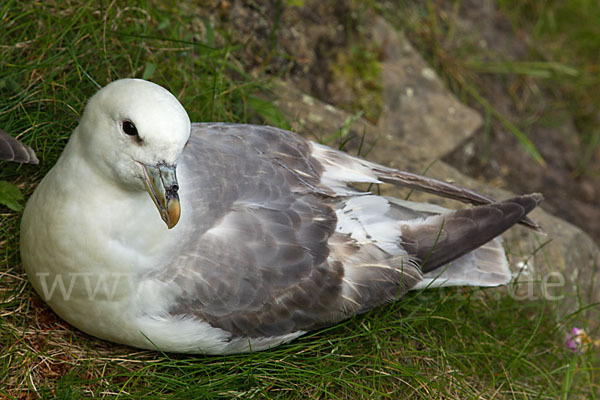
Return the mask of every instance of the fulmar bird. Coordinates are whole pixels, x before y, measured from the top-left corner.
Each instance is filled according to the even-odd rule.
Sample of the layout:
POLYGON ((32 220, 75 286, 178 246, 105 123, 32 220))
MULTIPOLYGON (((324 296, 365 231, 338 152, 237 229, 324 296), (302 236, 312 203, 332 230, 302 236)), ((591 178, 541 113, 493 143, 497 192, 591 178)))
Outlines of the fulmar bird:
POLYGON ((155 84, 135 78, 113 81, 90 98, 80 122, 55 166, 44 178, 28 201, 21 225, 21 250, 24 267, 34 288, 59 316, 83 331, 100 338, 137 347, 172 352, 218 354, 264 350, 289 341, 311 330, 332 324, 398 298, 411 289, 433 286, 465 285, 494 286, 509 282, 510 272, 498 235, 517 222, 535 226, 526 216, 543 198, 537 193, 499 202, 447 183, 388 168, 309 141, 289 131, 265 126, 217 123, 191 123, 185 109, 171 93, 155 84), (391 182, 428 191, 475 204, 472 208, 456 211, 362 192, 347 184, 391 182))

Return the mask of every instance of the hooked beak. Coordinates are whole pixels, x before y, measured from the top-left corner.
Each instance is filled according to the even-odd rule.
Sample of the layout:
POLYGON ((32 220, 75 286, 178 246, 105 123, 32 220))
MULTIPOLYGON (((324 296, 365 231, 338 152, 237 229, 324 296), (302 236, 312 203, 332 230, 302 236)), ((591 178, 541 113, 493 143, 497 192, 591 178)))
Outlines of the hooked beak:
POLYGON ((175 165, 160 164, 152 166, 140 163, 144 172, 144 181, 146 189, 150 195, 162 218, 169 229, 173 228, 178 222, 180 217, 180 201, 177 193, 179 188, 176 176, 175 165))

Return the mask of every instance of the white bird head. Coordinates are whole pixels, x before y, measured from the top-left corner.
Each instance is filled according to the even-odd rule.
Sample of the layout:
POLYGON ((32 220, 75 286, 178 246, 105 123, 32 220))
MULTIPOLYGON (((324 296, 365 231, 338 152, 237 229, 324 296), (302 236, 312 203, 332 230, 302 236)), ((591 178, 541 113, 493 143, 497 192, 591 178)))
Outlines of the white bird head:
POLYGON ((175 173, 176 163, 190 135, 191 125, 189 118, 184 108, 170 92, 158 85, 147 81, 136 79, 122 79, 111 83, 96 93, 89 101, 76 131, 86 155, 86 159, 108 178, 131 190, 147 190, 168 227, 172 228, 178 221, 180 208, 177 194, 178 186, 175 173))

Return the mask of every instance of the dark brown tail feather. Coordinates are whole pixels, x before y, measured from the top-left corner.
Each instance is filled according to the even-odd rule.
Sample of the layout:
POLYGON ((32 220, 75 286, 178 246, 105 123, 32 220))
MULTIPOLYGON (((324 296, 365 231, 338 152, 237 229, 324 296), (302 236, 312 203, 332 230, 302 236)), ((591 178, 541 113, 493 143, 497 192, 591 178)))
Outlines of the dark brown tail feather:
POLYGON ((521 220, 543 200, 543 195, 536 193, 522 196, 500 202, 478 206, 468 209, 460 210, 447 214, 427 218, 422 224, 402 227, 402 235, 403 247, 412 255, 419 259, 422 264, 422 271, 427 272, 446 264, 459 257, 479 247, 496 237, 521 220))
MULTIPOLYGON (((391 183, 430 193, 448 198, 475 205, 483 205, 496 203, 497 202, 493 199, 471 190, 432 178, 410 173, 405 171, 400 171, 386 168, 377 166, 372 169, 382 181, 391 183)), ((539 232, 544 233, 538 224, 524 216, 519 222, 521 224, 539 232)))

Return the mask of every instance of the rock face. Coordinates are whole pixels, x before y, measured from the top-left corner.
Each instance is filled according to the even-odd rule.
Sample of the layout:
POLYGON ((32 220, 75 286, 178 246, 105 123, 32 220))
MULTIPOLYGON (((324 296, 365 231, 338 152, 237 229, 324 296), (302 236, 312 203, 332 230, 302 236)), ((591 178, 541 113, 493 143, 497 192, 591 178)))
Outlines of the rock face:
POLYGON ((456 148, 457 144, 468 138, 483 123, 480 115, 454 98, 448 91, 434 71, 413 48, 406 38, 392 27, 382 18, 377 18, 373 27, 374 37, 382 46, 384 60, 381 65, 381 84, 383 88, 384 106, 377 126, 383 131, 390 133, 414 147, 424 147, 430 150, 430 158, 439 158, 456 148))
MULTIPOLYGON (((476 112, 460 103, 444 88, 439 79, 402 36, 381 20, 374 24, 375 35, 384 46, 386 55, 382 66, 385 106, 377 126, 363 119, 356 119, 347 113, 300 92, 286 82, 277 82, 277 105, 288 117, 294 130, 314 140, 330 138, 332 133, 339 132, 342 137, 326 143, 335 148, 335 140, 347 142, 343 149, 355 155, 360 147, 362 156, 385 165, 453 182, 499 199, 511 198, 514 194, 471 179, 439 160, 477 130, 483 120, 476 112)), ((504 235, 508 255, 515 272, 521 267, 518 283, 511 289, 511 295, 523 300, 546 300, 553 303, 561 315, 576 313, 574 323, 589 323, 593 326, 600 324, 600 314, 597 306, 588 307, 600 301, 600 250, 590 238, 578 228, 537 208, 530 216, 544 228, 547 237, 522 227, 514 227, 504 235)), ((451 208, 464 207, 456 202, 416 192, 411 195, 411 200, 428 201, 451 208)), ((382 186, 382 193, 402 197, 406 197, 407 190, 382 186)))

